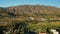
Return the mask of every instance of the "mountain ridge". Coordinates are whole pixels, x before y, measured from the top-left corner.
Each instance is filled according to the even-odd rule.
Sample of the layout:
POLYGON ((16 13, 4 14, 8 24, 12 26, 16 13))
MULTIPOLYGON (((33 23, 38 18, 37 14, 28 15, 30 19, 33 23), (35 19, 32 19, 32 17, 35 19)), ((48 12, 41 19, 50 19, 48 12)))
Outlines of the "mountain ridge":
MULTIPOLYGON (((3 8, 0 9, 1 10, 4 12, 7 12, 5 13, 13 15, 14 13, 14 15, 27 14, 27 15, 30 14, 28 15, 33 14, 31 15, 36 14, 60 14, 60 8, 55 7, 51 6, 38 5, 22 5, 18 6, 15 6, 3 8)), ((0 12, 1 12, 1 11, 0 10, 0 12)))

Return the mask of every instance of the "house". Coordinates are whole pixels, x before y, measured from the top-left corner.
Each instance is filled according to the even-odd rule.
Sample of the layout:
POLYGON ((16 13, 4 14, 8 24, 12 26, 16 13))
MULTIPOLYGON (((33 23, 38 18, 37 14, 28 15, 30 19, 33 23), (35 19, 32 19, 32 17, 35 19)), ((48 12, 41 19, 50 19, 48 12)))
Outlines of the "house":
POLYGON ((34 20, 34 17, 29 17, 30 20, 34 20))
POLYGON ((59 34, 58 31, 57 31, 54 29, 49 30, 54 33, 52 34, 59 34))

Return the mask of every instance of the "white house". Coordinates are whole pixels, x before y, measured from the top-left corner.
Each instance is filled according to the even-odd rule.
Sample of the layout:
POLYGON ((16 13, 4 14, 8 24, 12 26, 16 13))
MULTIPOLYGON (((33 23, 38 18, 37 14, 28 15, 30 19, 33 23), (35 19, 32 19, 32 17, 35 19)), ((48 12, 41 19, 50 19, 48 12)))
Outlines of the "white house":
POLYGON ((32 17, 28 17, 32 20, 34 20, 34 18, 32 17))
POLYGON ((59 34, 58 31, 57 31, 54 29, 49 30, 54 33, 52 34, 59 34))

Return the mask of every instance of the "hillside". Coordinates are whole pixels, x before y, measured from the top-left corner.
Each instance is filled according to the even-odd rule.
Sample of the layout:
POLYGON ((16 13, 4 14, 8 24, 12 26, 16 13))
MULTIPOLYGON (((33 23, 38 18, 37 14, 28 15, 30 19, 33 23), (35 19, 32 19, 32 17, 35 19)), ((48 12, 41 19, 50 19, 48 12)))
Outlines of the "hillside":
POLYGON ((22 5, 20 6, 16 6, 4 8, 4 9, 2 7, 0 10, 3 10, 5 9, 6 13, 10 13, 15 15, 19 15, 24 14, 29 15, 33 14, 31 15, 40 14, 59 14, 60 12, 60 8, 58 8, 50 6, 38 5, 22 5))
POLYGON ((6 22, 6 23, 18 20, 18 21, 22 21, 27 20, 29 21, 30 17, 35 18, 36 21, 38 21, 44 19, 51 19, 49 18, 57 20, 60 19, 60 8, 55 7, 51 6, 38 5, 21 5, 19 6, 15 6, 3 8, 1 6, 0 11, 0 21, 1 23, 4 22, 2 23, 6 22), (41 18, 42 18, 43 19, 41 19, 41 18))

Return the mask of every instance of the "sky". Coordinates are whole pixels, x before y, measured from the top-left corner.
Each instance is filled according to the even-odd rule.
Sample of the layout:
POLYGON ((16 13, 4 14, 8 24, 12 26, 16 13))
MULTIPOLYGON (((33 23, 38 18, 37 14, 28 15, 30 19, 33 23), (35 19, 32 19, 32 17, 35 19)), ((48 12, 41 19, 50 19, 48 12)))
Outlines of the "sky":
POLYGON ((35 5, 39 4, 40 5, 44 5, 53 6, 60 7, 60 0, 0 0, 0 7, 7 7, 11 6, 24 5, 35 5))

